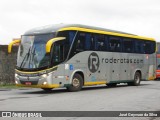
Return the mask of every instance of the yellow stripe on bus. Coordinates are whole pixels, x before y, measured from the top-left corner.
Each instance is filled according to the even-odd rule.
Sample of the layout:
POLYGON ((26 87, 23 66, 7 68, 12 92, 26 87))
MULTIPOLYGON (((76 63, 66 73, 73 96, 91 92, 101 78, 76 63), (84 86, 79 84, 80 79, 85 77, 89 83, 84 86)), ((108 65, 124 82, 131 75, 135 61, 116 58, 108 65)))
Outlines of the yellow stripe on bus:
POLYGON ((27 87, 40 88, 59 88, 61 86, 59 84, 55 84, 43 85, 28 85, 16 84, 16 86, 23 87, 27 87))
POLYGON ((57 37, 52 39, 51 39, 47 42, 46 47, 46 53, 50 53, 52 45, 55 44, 53 43, 57 41, 64 40, 66 38, 64 37, 57 37))
POLYGON ((153 80, 157 77, 154 76, 151 76, 151 78, 150 76, 148 80, 153 80))
POLYGON ((147 40, 154 41, 156 41, 152 38, 146 37, 134 35, 121 33, 113 32, 106 31, 93 29, 84 28, 78 27, 65 27, 67 28, 62 28, 59 30, 57 31, 59 31, 74 30, 86 32, 96 33, 103 34, 112 35, 125 37, 134 38, 147 40))
POLYGON ((96 85, 105 84, 108 82, 104 81, 99 81, 95 82, 86 82, 85 81, 84 86, 96 85))

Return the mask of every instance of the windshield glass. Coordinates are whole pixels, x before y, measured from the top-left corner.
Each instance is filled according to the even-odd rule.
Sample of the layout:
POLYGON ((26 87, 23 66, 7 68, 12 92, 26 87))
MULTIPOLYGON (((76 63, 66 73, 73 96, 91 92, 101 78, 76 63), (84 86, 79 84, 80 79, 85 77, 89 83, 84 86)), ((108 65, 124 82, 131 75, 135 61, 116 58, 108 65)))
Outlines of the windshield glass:
POLYGON ((18 51, 17 66, 18 68, 25 69, 34 69, 46 67, 48 66, 50 62, 50 58, 49 55, 46 54, 46 45, 47 41, 53 38, 54 36, 53 32, 52 34, 35 35, 32 35, 22 36, 21 44, 18 51))

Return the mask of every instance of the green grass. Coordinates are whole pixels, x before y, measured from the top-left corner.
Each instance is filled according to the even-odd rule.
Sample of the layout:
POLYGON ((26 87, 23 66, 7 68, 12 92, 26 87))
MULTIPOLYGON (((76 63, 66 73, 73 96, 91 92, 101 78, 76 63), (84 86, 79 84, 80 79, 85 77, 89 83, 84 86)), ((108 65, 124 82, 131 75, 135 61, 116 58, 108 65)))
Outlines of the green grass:
POLYGON ((14 84, 2 84, 4 85, 0 85, 0 89, 1 88, 14 89, 19 88, 21 87, 19 87, 14 84))

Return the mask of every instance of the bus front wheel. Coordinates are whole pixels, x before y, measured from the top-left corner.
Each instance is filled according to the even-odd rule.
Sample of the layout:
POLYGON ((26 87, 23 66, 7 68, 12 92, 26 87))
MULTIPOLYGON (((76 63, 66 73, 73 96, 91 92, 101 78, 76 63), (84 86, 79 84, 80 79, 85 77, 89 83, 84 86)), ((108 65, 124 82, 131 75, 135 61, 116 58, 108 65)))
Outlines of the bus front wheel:
POLYGON ((68 87, 67 86, 67 90, 71 92, 80 91, 82 88, 83 83, 83 79, 81 75, 76 73, 73 77, 72 81, 72 85, 68 87))
POLYGON ((134 81, 127 84, 130 85, 136 86, 140 85, 141 79, 141 74, 138 72, 136 72, 134 76, 134 81))

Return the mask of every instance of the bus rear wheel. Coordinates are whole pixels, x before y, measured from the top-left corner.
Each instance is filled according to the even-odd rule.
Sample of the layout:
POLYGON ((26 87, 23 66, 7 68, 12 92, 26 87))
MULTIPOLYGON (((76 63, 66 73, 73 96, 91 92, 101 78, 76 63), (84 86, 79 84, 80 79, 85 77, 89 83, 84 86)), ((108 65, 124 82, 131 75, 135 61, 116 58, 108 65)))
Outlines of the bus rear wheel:
POLYGON ((117 83, 110 83, 106 84, 108 87, 116 87, 117 85, 117 83))
POLYGON ((76 73, 73 77, 72 81, 72 85, 68 87, 67 86, 67 90, 71 92, 80 91, 82 88, 83 83, 83 79, 81 75, 76 73))
POLYGON ((128 85, 131 85, 136 86, 140 85, 141 79, 141 74, 138 72, 136 72, 134 76, 134 81, 133 82, 129 82, 128 85))

